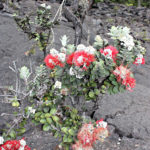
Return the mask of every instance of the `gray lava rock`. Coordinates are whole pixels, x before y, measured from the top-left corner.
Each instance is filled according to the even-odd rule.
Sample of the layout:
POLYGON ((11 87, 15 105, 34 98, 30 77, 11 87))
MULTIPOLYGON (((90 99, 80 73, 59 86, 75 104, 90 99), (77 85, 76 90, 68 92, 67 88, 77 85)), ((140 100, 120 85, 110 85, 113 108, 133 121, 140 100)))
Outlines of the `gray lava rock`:
POLYGON ((149 102, 150 98, 150 92, 149 88, 142 85, 137 84, 135 90, 134 88, 134 92, 126 92, 121 94, 113 95, 107 95, 103 98, 99 104, 99 109, 95 114, 95 119, 104 118, 108 121, 108 123, 114 126, 121 136, 130 136, 134 138, 143 139, 150 139, 149 134, 150 136, 150 128, 149 124, 150 116, 150 106, 149 102))
POLYGON ((3 10, 4 7, 2 2, 0 2, 0 10, 3 10))

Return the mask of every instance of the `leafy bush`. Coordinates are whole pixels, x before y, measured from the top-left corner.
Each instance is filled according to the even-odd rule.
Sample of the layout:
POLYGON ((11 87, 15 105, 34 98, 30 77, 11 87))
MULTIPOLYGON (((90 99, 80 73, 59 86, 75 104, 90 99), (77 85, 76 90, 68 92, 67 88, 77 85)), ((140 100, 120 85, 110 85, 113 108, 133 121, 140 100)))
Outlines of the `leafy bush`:
MULTIPOLYGON (((80 104, 80 97, 82 97, 81 101, 87 103, 92 102, 96 104, 99 99, 99 95, 108 91, 111 94, 115 94, 127 90, 132 91, 136 84, 136 81, 133 74, 130 69, 133 64, 140 65, 145 63, 144 55, 146 50, 141 46, 140 42, 134 39, 130 34, 130 28, 118 26, 118 27, 113 26, 108 34, 114 42, 112 47, 106 39, 102 39, 98 34, 96 37, 93 46, 86 46, 82 44, 76 46, 68 43, 69 40, 66 35, 61 38, 62 47, 58 50, 54 49, 50 49, 50 53, 44 59, 46 65, 41 65, 35 69, 35 75, 30 82, 31 74, 30 69, 24 66, 19 71, 20 78, 25 82, 25 93, 22 93, 24 99, 22 100, 29 99, 29 103, 27 107, 23 107, 17 121, 17 125, 10 126, 3 131, 3 136, 5 140, 15 139, 17 137, 27 132, 25 126, 28 120, 32 120, 35 125, 41 125, 44 132, 52 132, 54 136, 60 138, 60 143, 59 147, 68 150, 71 145, 74 150, 83 149, 93 149, 92 147, 96 140, 103 142, 108 135, 107 123, 105 121, 101 120, 95 122, 90 116, 87 116, 85 109, 78 109, 84 106, 80 104)), ((95 104, 93 110, 97 109, 95 104)), ((24 106, 22 103, 20 107, 24 106)))

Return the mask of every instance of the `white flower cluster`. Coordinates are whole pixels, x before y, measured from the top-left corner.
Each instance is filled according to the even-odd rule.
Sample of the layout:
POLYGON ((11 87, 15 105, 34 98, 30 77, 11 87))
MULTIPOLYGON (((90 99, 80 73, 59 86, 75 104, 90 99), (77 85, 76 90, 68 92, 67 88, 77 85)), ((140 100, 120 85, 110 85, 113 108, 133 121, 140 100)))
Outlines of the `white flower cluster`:
POLYGON ((28 107, 28 111, 32 114, 35 114, 36 109, 31 108, 33 107, 28 107))
POLYGON ((97 124, 98 127, 107 128, 107 124, 108 126, 107 122, 103 121, 99 121, 97 124))
POLYGON ((80 79, 83 78, 84 75, 82 75, 79 73, 83 71, 81 69, 78 71, 72 67, 71 67, 69 71, 69 74, 72 76, 74 76, 75 74, 76 78, 80 79))
POLYGON ((92 46, 90 46, 86 47, 85 45, 81 44, 80 43, 77 47, 77 51, 84 51, 90 54, 93 54, 94 55, 96 51, 92 46))
POLYGON ((121 42, 123 42, 123 45, 128 48, 129 51, 131 51, 135 45, 134 42, 134 40, 132 36, 128 34, 128 35, 125 36, 120 39, 121 42))
POLYGON ((61 89, 62 85, 63 84, 59 81, 56 81, 54 87, 56 89, 61 89))
POLYGON ((66 54, 62 53, 60 53, 55 49, 51 49, 50 51, 50 55, 51 54, 54 56, 58 56, 58 57, 61 62, 65 62, 66 58, 66 54))
POLYGON ((24 149, 26 145, 26 141, 23 139, 21 139, 20 142, 20 148, 17 150, 24 150, 24 149))
POLYGON ((130 34, 130 29, 127 27, 123 27, 119 26, 119 27, 112 26, 111 30, 110 28, 110 33, 108 33, 111 37, 112 39, 116 39, 120 40, 125 47, 130 51, 132 50, 135 44, 134 45, 134 40, 132 36, 130 34))
POLYGON ((44 3, 40 5, 42 7, 48 10, 52 9, 51 8, 51 6, 49 5, 47 5, 44 3))
POLYGON ((2 145, 4 141, 4 138, 0 136, 0 145, 2 145))
POLYGON ((143 59, 143 55, 142 54, 138 54, 136 60, 137 65, 138 64, 142 64, 143 59))

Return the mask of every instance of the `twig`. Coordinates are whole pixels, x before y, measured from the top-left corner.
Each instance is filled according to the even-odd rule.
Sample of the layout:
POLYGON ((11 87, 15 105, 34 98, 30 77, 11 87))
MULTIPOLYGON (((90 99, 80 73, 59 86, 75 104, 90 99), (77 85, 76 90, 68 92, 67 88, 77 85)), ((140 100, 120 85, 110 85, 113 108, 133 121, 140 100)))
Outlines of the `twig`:
POLYGON ((11 131, 18 123, 22 118, 22 116, 18 118, 19 119, 12 121, 14 122, 12 126, 11 126, 7 132, 6 137, 8 136, 8 135, 11 131))
POLYGON ((66 0, 63 0, 55 15, 52 21, 53 24, 57 19, 56 20, 57 16, 59 18, 62 13, 62 9, 64 4, 66 0))

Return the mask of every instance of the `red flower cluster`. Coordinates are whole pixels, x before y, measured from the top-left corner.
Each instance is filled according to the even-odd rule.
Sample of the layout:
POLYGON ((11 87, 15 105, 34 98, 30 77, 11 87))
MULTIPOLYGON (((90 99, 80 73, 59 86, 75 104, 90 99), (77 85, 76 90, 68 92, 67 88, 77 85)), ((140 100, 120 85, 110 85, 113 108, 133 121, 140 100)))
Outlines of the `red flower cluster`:
POLYGON ((122 66, 117 67, 113 72, 113 73, 116 77, 118 82, 120 82, 124 85, 125 85, 127 90, 132 91, 132 88, 134 88, 136 83, 136 81, 132 76, 131 78, 132 74, 129 69, 126 68, 128 67, 125 67, 121 65, 122 66))
POLYGON ((132 91, 132 88, 134 88, 136 84, 136 80, 133 78, 129 76, 127 76, 125 80, 122 81, 122 84, 125 85, 127 90, 132 91))
POLYGON ((24 147, 24 150, 31 150, 31 148, 27 146, 25 141, 22 139, 20 140, 16 141, 18 140, 11 140, 6 142, 2 145, 0 145, 0 150, 22 150, 24 147))
POLYGON ((79 132, 77 136, 79 141, 80 141, 83 146, 83 147, 87 147, 88 145, 88 147, 92 146, 96 139, 95 139, 93 135, 94 129, 93 124, 89 123, 91 124, 84 124, 79 132))
POLYGON ((82 67, 82 69, 87 70, 87 67, 90 66, 91 62, 95 61, 95 58, 93 54, 90 54, 84 51, 77 51, 73 53, 69 55, 68 55, 67 59, 67 63, 71 65, 73 65, 74 63, 75 66, 82 67))
POLYGON ((142 54, 139 54, 135 60, 133 64, 139 65, 140 64, 145 64, 145 59, 144 59, 142 54))
POLYGON ((93 124, 89 123, 90 124, 84 124, 78 133, 77 137, 78 139, 78 141, 72 146, 73 150, 82 150, 80 149, 89 150, 93 150, 93 148, 92 147, 95 141, 98 140, 102 141, 108 136, 107 123, 105 122, 101 119, 102 120, 100 120, 96 122, 97 126, 94 128, 93 124))
POLYGON ((104 55, 105 57, 109 59, 113 59, 114 63, 116 62, 116 57, 118 53, 118 51, 115 47, 111 46, 108 46, 103 49, 100 49, 100 53, 104 55))
POLYGON ((52 69, 56 66, 64 67, 64 64, 62 63, 57 55, 55 56, 54 56, 51 54, 50 54, 46 56, 44 61, 46 64, 46 66, 52 69))

